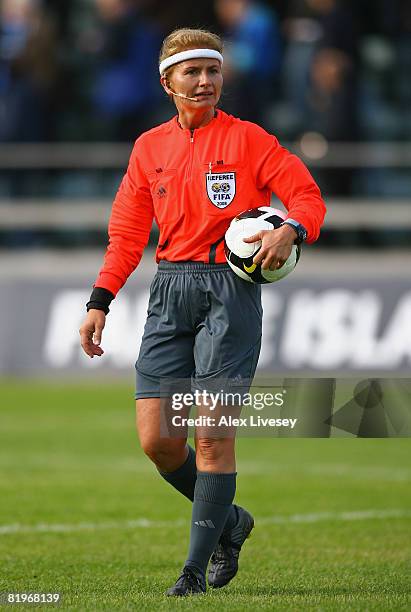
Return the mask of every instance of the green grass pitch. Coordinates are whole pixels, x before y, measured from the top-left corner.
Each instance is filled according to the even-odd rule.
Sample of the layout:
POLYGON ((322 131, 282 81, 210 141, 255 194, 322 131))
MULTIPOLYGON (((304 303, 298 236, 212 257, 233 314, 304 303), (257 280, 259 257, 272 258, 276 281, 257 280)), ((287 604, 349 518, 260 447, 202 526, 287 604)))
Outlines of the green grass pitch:
MULTIPOLYGON (((133 387, 117 384, 96 386, 3 381, 0 385, 0 592, 62 593, 61 609, 74 610, 285 610, 409 610, 411 542, 410 439, 239 439, 238 444, 238 503, 246 506, 256 517, 256 528, 241 554, 239 575, 229 586, 220 591, 210 591, 203 597, 172 601, 162 594, 176 579, 186 555, 190 504, 158 476, 139 448, 134 428, 133 387)), ((4 609, 27 609, 27 606, 0 606, 4 609)))

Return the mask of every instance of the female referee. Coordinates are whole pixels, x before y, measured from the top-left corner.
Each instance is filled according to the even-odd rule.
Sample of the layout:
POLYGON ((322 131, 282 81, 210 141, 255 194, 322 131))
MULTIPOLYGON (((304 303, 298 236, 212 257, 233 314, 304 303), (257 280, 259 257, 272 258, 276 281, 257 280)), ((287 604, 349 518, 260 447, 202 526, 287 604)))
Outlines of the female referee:
POLYGON ((253 261, 266 269, 280 267, 289 256, 293 242, 316 241, 325 213, 325 206, 318 187, 302 162, 279 145, 276 138, 253 123, 242 121, 217 109, 223 83, 222 41, 208 30, 180 29, 171 33, 163 42, 159 63, 161 85, 175 104, 178 116, 140 136, 135 143, 126 172, 114 201, 109 226, 109 242, 104 262, 87 305, 88 314, 80 330, 82 348, 91 357, 102 355, 101 338, 110 303, 138 264, 148 240, 153 218, 159 226, 160 235, 156 253, 158 270, 152 283, 146 324, 136 368, 137 428, 142 448, 165 480, 193 502, 189 550, 181 575, 167 593, 170 597, 204 593, 206 589, 205 575, 209 560, 208 584, 214 588, 226 585, 237 573, 240 549, 254 526, 254 519, 245 509, 233 504, 236 486, 235 445, 234 435, 195 435, 195 450, 187 445, 186 437, 160 437, 161 398, 168 395, 162 382, 177 379, 189 381, 191 388, 208 388, 222 380, 252 380, 260 351, 262 313, 259 285, 248 283, 235 276, 225 262, 223 238, 231 219, 244 210, 270 204, 271 192, 275 193, 288 209, 287 219, 280 228, 251 236, 248 241, 262 240, 262 246, 253 261), (221 194, 213 185, 222 181, 225 185, 221 194))

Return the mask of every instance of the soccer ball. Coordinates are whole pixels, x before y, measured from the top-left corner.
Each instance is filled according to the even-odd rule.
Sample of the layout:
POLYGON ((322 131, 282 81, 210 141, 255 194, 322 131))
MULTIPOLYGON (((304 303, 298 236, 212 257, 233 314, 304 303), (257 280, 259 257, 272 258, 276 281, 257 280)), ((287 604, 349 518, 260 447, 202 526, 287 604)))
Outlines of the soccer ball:
POLYGON ((286 217, 285 213, 278 209, 267 206, 262 206, 257 208, 247 210, 234 218, 225 234, 225 253, 228 264, 239 277, 247 281, 261 284, 275 282, 290 274, 295 267, 300 257, 301 250, 300 245, 293 245, 291 253, 287 260, 282 267, 274 271, 261 269, 261 264, 255 265, 252 260, 261 246, 261 241, 250 243, 243 242, 243 238, 249 237, 261 230, 271 230, 279 228, 286 217))

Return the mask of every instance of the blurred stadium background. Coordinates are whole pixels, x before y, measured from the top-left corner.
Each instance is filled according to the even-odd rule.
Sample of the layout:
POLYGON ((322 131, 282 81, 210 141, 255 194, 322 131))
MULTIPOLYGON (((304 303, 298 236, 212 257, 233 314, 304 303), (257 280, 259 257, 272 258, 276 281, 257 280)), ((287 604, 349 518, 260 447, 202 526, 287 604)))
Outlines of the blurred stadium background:
MULTIPOLYGON (((303 159, 320 184, 329 208, 320 242, 304 249, 298 269, 278 286, 264 287, 265 332, 259 371, 281 376, 408 377, 411 358, 411 5, 409 0, 196 0, 71 0, 0 0, 0 463, 1 467, 0 550, 3 562, 0 590, 62 590, 71 609, 124 609, 137 601, 142 609, 168 609, 156 596, 174 579, 184 557, 189 506, 165 488, 138 449, 133 431, 133 367, 145 318, 149 284, 154 272, 155 226, 143 261, 113 304, 103 339, 104 359, 87 360, 80 350, 77 331, 104 252, 111 203, 137 135, 174 114, 158 83, 157 58, 162 37, 177 26, 203 26, 223 34, 226 46, 224 110, 260 123, 303 159)), ((410 493, 409 444, 407 439, 391 441, 321 440, 239 440, 240 502, 248 505, 267 528, 252 541, 243 562, 245 572, 228 594, 212 594, 222 609, 273 609, 272 596, 276 596, 276 609, 343 609, 406 609, 410 493)))
POLYGON ((84 313, 83 306, 102 260, 111 201, 125 168, 132 144, 140 132, 172 116, 174 110, 158 84, 157 59, 161 38, 174 27, 201 25, 221 33, 226 43, 225 92, 220 106, 229 112, 259 122, 304 159, 323 190, 329 210, 320 242, 305 249, 298 271, 279 287, 264 288, 265 336, 260 369, 277 372, 348 373, 405 373, 409 369, 411 338, 411 296, 408 291, 411 226, 411 9, 408 0, 377 1, 305 0, 261 2, 233 0, 161 2, 154 0, 76 0, 67 4, 54 0, 1 0, 0 7, 0 369, 1 375, 91 375, 96 367, 114 375, 128 373, 135 356, 144 319, 149 282, 154 270, 153 251, 157 236, 155 226, 145 258, 114 305, 105 338, 106 357, 91 366, 78 348, 77 331, 84 313))

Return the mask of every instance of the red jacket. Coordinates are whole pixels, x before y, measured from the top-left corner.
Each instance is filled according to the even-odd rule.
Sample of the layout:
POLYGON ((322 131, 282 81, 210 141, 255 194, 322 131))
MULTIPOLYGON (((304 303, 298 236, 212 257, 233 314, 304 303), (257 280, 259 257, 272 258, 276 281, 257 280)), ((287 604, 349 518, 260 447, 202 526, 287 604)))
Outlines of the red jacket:
POLYGON ((243 121, 218 110, 216 116, 207 126, 192 131, 180 128, 177 117, 139 136, 131 155, 128 168, 115 198, 109 224, 109 242, 103 266, 94 286, 106 288, 115 295, 138 264, 148 240, 154 217, 161 232, 156 253, 156 260, 225 263, 223 238, 232 218, 246 209, 270 205, 271 193, 275 193, 288 210, 288 216, 303 224, 308 232, 308 243, 317 240, 325 212, 325 206, 319 188, 303 163, 280 145, 277 139, 255 124, 243 121))

